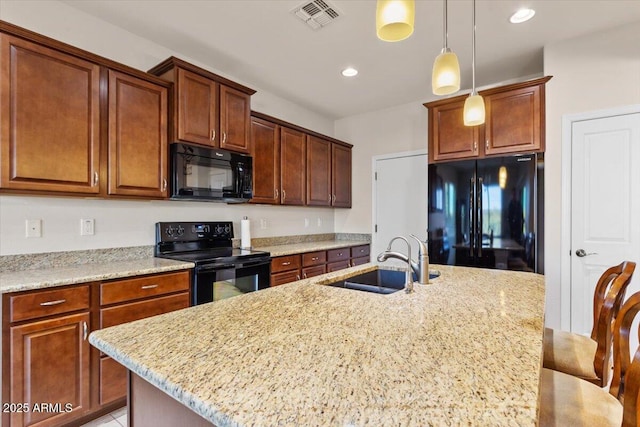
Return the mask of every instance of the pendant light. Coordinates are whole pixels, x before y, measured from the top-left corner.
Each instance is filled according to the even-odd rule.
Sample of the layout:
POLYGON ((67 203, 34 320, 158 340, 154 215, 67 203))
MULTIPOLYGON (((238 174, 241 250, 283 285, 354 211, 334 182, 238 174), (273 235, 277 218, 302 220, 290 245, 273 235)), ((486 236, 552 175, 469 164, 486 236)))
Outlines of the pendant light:
POLYGON ((376 19, 376 30, 378 38, 384 41, 392 42, 404 40, 410 36, 414 30, 415 4, 415 0, 377 0, 376 19))
POLYGON ((464 126, 476 126, 485 123, 485 108, 483 98, 476 92, 475 81, 475 60, 476 44, 475 40, 476 24, 476 15, 475 0, 473 0, 473 24, 472 47, 472 91, 469 97, 465 100, 464 109, 464 126))
POLYGON ((455 53, 451 52, 448 46, 447 15, 447 0, 444 0, 443 35, 444 46, 440 53, 435 59, 432 72, 432 90, 435 95, 447 95, 457 92, 460 88, 460 70, 458 58, 455 53))

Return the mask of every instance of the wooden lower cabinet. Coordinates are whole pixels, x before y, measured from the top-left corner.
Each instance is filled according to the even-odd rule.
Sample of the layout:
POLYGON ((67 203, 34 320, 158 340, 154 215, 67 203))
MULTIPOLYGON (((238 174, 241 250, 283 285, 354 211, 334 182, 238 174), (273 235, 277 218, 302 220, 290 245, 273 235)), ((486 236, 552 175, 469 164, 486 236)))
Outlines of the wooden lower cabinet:
POLYGON ((350 260, 344 260, 342 261, 338 261, 330 263, 327 264, 327 272, 332 272, 343 269, 351 267, 350 260))
POLYGON ((301 273, 299 268, 294 270, 272 274, 271 275, 271 281, 270 286, 272 287, 299 280, 301 279, 301 273))
POLYGON ((304 267, 302 270, 302 278, 304 279, 309 278, 323 274, 327 272, 325 264, 321 264, 323 265, 319 265, 310 267, 304 267))
POLYGON ((87 339, 90 331, 188 307, 190 300, 190 271, 183 271, 135 277, 99 283, 92 283, 42 290, 3 294, 3 404, 12 406, 2 414, 2 425, 6 427, 27 426, 45 427, 81 423, 126 403, 127 369, 114 360, 91 347, 87 339))
POLYGON ((366 257, 352 258, 351 261, 351 266, 355 266, 365 264, 369 262, 370 261, 369 256, 364 256, 366 257))
POLYGON ((10 382, 10 393, 5 398, 3 404, 12 405, 9 422, 11 426, 57 426, 86 414, 90 409, 90 345, 86 338, 90 322, 90 315, 88 311, 82 313, 62 316, 10 327, 10 352, 4 354, 10 356, 9 367, 10 378, 3 377, 10 382), (43 409, 42 404, 52 404, 43 409))

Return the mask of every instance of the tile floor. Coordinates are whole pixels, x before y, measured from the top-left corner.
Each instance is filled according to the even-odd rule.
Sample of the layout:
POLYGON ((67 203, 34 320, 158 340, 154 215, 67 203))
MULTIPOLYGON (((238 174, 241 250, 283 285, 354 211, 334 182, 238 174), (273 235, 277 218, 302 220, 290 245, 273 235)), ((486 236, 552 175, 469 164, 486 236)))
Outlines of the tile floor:
POLYGON ((82 425, 81 427, 127 427, 127 410, 126 406, 124 407, 90 422, 82 425))

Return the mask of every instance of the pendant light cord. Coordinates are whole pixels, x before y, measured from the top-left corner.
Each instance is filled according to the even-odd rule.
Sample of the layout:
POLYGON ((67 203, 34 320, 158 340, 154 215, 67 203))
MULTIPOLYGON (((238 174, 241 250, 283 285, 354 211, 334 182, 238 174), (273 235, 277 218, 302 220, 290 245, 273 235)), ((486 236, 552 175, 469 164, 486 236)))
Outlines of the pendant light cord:
POLYGON ((447 18, 447 0, 444 0, 444 9, 443 20, 444 18, 443 27, 443 31, 444 47, 443 52, 446 52, 448 48, 448 39, 447 18))
POLYGON ((472 95, 476 95, 475 80, 475 66, 476 44, 475 36, 476 30, 476 2, 477 1, 473 0, 473 8, 472 19, 473 23, 472 46, 472 95))

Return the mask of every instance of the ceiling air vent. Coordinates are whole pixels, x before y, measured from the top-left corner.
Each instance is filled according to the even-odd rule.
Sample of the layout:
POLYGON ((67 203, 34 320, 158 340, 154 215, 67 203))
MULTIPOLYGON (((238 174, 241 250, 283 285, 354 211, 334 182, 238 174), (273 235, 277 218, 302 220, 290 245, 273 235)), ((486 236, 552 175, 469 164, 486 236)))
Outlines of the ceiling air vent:
POLYGON ((311 28, 315 30, 319 29, 327 25, 339 17, 341 14, 335 7, 325 0, 315 0, 308 2, 306 2, 293 9, 291 12, 311 28))

